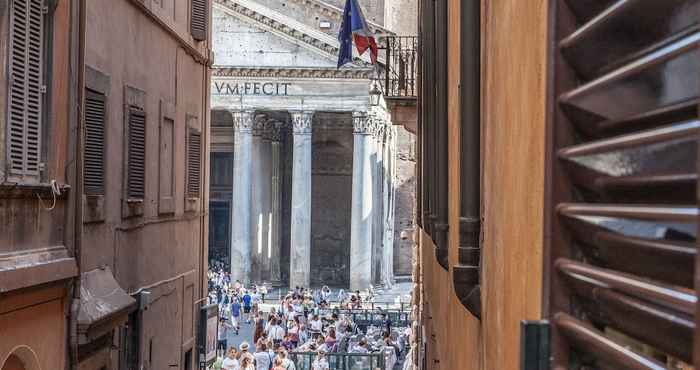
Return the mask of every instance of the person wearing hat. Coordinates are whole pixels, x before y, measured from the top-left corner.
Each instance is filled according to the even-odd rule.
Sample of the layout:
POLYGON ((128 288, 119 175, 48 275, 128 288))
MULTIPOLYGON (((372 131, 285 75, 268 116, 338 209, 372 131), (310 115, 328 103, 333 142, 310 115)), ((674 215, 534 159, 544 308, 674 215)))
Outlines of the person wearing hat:
POLYGON ((249 352, 249 346, 248 342, 243 341, 240 345, 239 348, 240 351, 239 356, 239 360, 241 361, 241 365, 244 358, 248 358, 252 361, 254 360, 254 356, 249 352))

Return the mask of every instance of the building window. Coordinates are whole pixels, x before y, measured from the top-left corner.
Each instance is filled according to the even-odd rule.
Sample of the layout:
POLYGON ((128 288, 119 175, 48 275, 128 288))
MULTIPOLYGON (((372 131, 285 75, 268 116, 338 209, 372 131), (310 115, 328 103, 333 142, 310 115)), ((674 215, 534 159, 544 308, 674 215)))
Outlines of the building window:
POLYGON ((187 196, 191 198, 200 198, 201 182, 201 133, 193 128, 189 129, 187 144, 187 180, 186 184, 187 188, 187 196))
POLYGON ((198 41, 203 41, 207 39, 209 18, 208 9, 208 0, 191 0, 190 7, 191 5, 190 14, 190 31, 193 38, 198 41))
POLYGON ((96 195, 105 195, 105 190, 104 176, 105 172, 104 162, 105 144, 105 116, 106 100, 105 95, 86 88, 85 95, 85 108, 84 112, 85 120, 84 168, 84 193, 89 196, 96 195))
POLYGON ((47 92, 44 77, 48 60, 46 51, 47 25, 43 0, 11 0, 9 10, 9 45, 7 65, 7 126, 6 133, 8 181, 33 184, 41 182, 42 160, 42 136, 44 117, 43 111, 47 92))
POLYGON ((158 211, 162 214, 175 212, 174 194, 175 152, 175 105, 161 101, 160 113, 159 142, 159 204, 158 211))

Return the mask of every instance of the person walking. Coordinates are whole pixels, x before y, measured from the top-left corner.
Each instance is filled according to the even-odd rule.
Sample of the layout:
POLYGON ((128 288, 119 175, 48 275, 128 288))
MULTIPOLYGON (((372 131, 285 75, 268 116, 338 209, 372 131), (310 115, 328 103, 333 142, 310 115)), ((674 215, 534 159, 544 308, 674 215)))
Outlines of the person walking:
POLYGON ((296 370, 296 366, 294 362, 290 359, 288 358, 288 354, 287 350, 281 349, 278 353, 278 358, 282 360, 282 365, 285 370, 296 370))
POLYGON ((240 320, 241 308, 240 301, 236 298, 234 298, 230 308, 232 324, 235 329, 235 334, 238 335, 240 327, 240 320))
POLYGON ((222 317, 219 320, 219 327, 217 341, 217 356, 219 352, 223 355, 227 349, 227 335, 229 330, 233 329, 232 325, 226 322, 226 319, 222 317))
POLYGON ((238 354, 237 349, 236 351, 235 347, 231 347, 228 349, 228 353, 226 357, 223 361, 221 368, 223 370, 239 370, 240 366, 240 364, 237 358, 238 354))
POLYGON ((329 364, 326 358, 326 354, 324 350, 320 350, 312 364, 312 370, 329 370, 329 364))
POLYGON ((240 370, 256 370, 255 366, 253 364, 253 359, 250 357, 246 356, 242 356, 240 370))
POLYGON ((254 355, 255 360, 256 370, 268 370, 272 367, 272 363, 273 358, 267 350, 266 345, 264 341, 261 340, 256 343, 256 351, 254 355))
POLYGON ((274 341, 272 342, 276 345, 281 344, 284 338, 285 334, 285 332, 283 328, 279 326, 280 322, 279 319, 275 319, 274 323, 270 328, 269 337, 274 341))
POLYGON ((286 370, 283 366, 283 360, 279 358, 276 358, 274 361, 274 368, 273 366, 272 370, 286 370))
POLYGON ((245 291, 242 298, 243 300, 243 309, 246 319, 246 323, 250 324, 250 316, 251 310, 252 298, 248 291, 245 291))
POLYGON ((261 318, 258 312, 255 317, 254 319, 255 327, 254 335, 253 339, 255 343, 261 338, 264 333, 264 326, 262 316, 261 318))

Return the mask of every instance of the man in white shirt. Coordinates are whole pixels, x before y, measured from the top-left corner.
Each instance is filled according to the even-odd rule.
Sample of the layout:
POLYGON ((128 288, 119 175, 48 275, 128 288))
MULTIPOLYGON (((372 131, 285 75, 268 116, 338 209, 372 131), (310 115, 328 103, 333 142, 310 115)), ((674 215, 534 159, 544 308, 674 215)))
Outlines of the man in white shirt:
POLYGON ((314 315, 312 319, 312 320, 309 321, 309 330, 311 334, 314 338, 321 334, 323 329, 323 324, 318 315, 314 315))
POLYGON ((265 342, 260 339, 256 345, 256 352, 254 353, 254 357, 256 366, 256 370, 270 370, 272 362, 272 357, 266 348, 265 342))
POLYGON ((272 339, 274 344, 278 344, 281 343, 284 338, 285 332, 283 328, 279 326, 280 322, 277 318, 274 322, 274 324, 270 327, 268 335, 272 339))

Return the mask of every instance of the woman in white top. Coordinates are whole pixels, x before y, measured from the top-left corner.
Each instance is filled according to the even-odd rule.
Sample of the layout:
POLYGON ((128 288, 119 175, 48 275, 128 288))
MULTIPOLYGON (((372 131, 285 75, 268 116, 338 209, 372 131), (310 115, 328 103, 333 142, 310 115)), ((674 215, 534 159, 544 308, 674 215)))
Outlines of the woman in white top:
POLYGON ((233 347, 229 347, 227 357, 223 360, 221 369, 224 370, 239 370, 240 366, 240 364, 236 357, 237 357, 237 352, 235 348, 233 347))
POLYGON ((311 333, 313 337, 317 336, 321 334, 323 328, 323 324, 318 315, 314 315, 311 321, 309 321, 309 328, 311 333))

